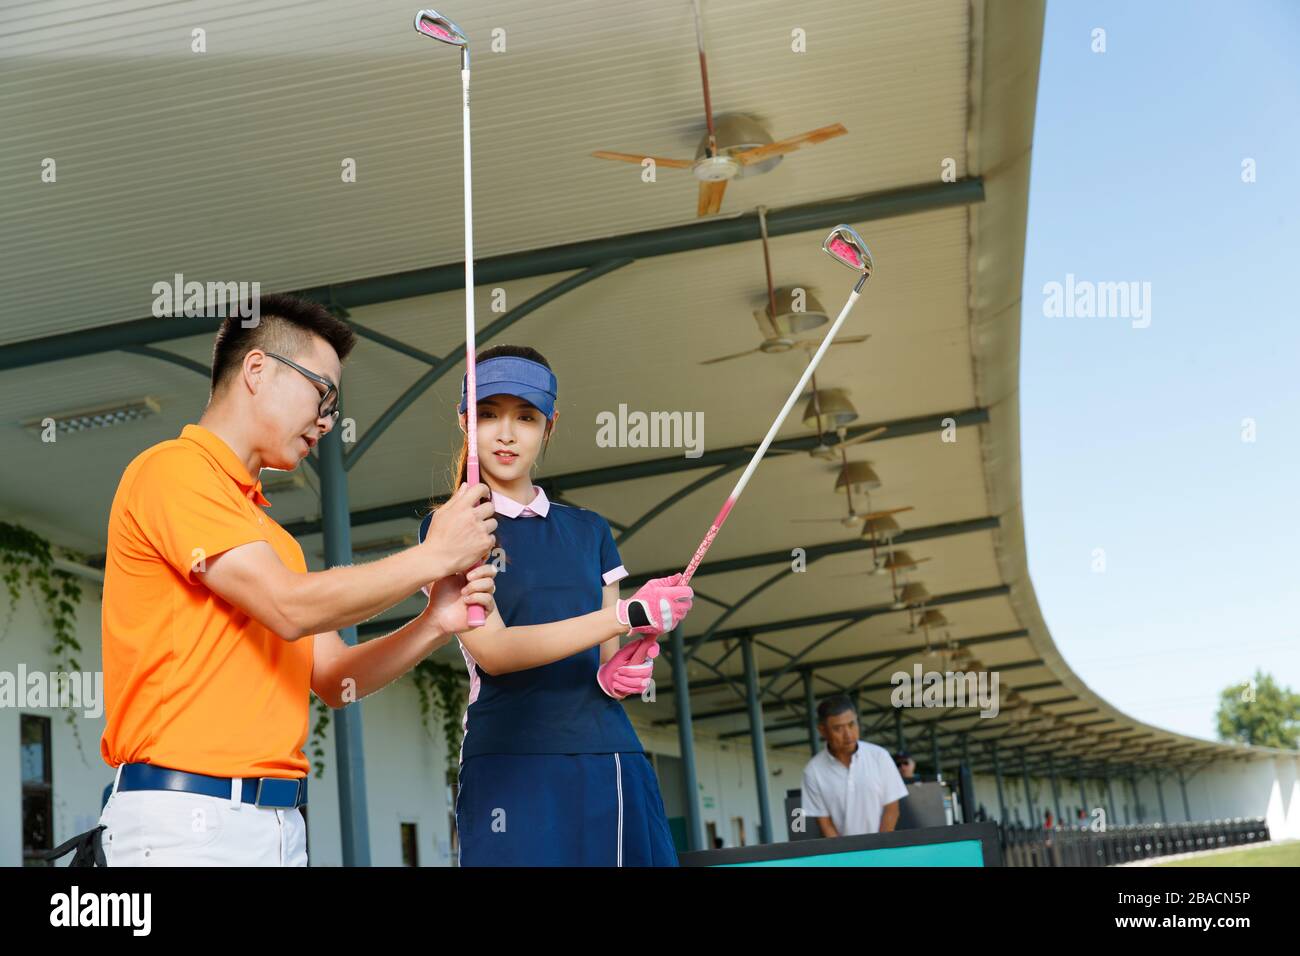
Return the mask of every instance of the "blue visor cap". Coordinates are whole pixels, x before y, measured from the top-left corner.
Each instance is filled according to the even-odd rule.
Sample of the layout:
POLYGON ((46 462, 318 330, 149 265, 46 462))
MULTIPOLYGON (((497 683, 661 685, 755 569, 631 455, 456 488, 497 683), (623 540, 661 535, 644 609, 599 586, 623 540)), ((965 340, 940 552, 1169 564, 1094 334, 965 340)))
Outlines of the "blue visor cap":
MULTIPOLYGON (((476 393, 479 400, 496 395, 505 394, 516 396, 538 408, 548 420, 554 413, 558 386, 556 377, 552 371, 545 366, 529 359, 513 356, 498 356, 478 363, 476 369, 476 393)), ((467 411, 467 377, 463 375, 459 411, 463 413, 467 411)))

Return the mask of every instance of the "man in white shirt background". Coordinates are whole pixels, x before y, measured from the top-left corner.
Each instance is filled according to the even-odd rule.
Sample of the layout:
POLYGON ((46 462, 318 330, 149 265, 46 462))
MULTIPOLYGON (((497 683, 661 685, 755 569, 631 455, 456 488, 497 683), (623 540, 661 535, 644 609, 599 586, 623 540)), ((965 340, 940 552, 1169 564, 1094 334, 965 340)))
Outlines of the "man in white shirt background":
POLYGON ((899 816, 898 802, 909 793, 890 754, 885 748, 860 739, 860 728, 855 708, 849 697, 840 695, 822 700, 817 710, 819 732, 827 745, 805 765, 802 781, 802 804, 805 820, 816 821, 824 838, 893 831, 899 816))

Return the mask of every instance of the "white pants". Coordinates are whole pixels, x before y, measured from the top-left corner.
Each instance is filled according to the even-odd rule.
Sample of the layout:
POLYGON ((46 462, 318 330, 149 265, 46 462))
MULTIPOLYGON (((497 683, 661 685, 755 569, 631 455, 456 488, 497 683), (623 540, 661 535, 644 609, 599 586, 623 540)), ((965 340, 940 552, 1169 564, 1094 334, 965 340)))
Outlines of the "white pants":
POLYGON ((181 792, 149 790, 119 792, 114 788, 99 820, 106 828, 101 837, 106 861, 109 867, 148 866, 307 866, 306 823, 299 809, 285 810, 240 803, 237 788, 233 799, 181 792))

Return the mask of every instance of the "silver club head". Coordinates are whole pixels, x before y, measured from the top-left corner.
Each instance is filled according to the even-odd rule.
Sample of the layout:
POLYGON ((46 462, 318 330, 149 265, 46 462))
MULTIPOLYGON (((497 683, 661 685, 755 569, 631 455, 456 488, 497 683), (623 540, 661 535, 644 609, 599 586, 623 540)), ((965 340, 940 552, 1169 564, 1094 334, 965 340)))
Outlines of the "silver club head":
POLYGON ((461 47, 468 47, 468 40, 464 33, 456 24, 432 9, 425 9, 418 12, 415 18, 414 26, 417 32, 454 46, 461 47))
POLYGON ((841 224, 834 228, 824 242, 822 247, 825 252, 842 264, 852 269, 864 277, 869 277, 873 270, 873 260, 871 254, 864 241, 857 231, 847 224, 841 224))

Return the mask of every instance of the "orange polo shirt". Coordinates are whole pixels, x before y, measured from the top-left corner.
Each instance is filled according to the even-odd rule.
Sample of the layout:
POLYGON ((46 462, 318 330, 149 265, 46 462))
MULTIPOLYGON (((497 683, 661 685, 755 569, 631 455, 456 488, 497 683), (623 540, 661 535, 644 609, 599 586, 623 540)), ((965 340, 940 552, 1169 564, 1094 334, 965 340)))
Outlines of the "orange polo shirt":
POLYGON ((121 477, 109 518, 102 612, 106 726, 100 751, 107 764, 143 763, 222 777, 303 777, 310 765, 302 749, 308 730, 313 639, 310 635, 290 643, 210 591, 204 584, 201 563, 242 544, 265 539, 289 569, 306 574, 305 558, 297 541, 262 511, 269 503, 241 460, 217 435, 198 425, 186 425, 179 438, 157 444, 135 458, 121 477))

